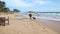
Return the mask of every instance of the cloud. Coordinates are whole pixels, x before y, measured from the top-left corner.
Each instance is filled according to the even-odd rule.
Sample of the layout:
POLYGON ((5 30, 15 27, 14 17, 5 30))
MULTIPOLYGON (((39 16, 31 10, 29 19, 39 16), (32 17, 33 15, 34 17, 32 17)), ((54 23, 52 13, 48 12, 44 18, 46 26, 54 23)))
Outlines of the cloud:
POLYGON ((35 0, 34 4, 35 3, 41 5, 52 3, 49 1, 45 1, 39 0, 35 0))
POLYGON ((31 3, 27 3, 22 1, 23 0, 14 0, 14 2, 16 5, 17 6, 23 6, 27 7, 33 5, 31 3))
POLYGON ((47 4, 50 3, 49 1, 43 1, 43 0, 31 0, 32 2, 29 3, 29 1, 28 2, 24 2, 27 1, 27 0, 24 1, 22 0, 2 0, 2 1, 5 1, 7 5, 7 6, 13 6, 13 7, 32 7, 32 6, 35 6, 37 3, 38 5, 44 5, 44 4, 47 4), (35 4, 35 5, 34 5, 35 4))
POLYGON ((1 1, 5 1, 8 7, 9 6, 20 7, 29 7, 33 5, 31 3, 27 3, 21 0, 9 0, 11 1, 7 0, 3 0, 1 1))

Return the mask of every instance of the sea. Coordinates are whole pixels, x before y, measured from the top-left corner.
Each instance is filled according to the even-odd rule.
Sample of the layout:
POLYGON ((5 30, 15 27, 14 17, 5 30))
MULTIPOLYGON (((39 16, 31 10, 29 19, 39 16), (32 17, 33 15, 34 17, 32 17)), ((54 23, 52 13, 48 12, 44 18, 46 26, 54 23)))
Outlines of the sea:
MULTIPOLYGON (((60 12, 34 12, 36 13, 31 13, 33 18, 34 17, 37 19, 41 19, 39 18, 46 19, 53 20, 60 21, 60 12)), ((22 16, 26 18, 29 18, 29 13, 25 12, 21 12, 17 14, 20 16, 22 16)))

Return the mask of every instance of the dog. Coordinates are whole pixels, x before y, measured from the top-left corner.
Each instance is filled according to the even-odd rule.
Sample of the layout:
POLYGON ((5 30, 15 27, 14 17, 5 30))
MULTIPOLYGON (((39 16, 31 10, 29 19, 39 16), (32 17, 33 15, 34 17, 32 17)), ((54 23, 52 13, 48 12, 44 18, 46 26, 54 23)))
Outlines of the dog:
POLYGON ((37 20, 35 19, 37 18, 33 17, 34 20, 37 20))

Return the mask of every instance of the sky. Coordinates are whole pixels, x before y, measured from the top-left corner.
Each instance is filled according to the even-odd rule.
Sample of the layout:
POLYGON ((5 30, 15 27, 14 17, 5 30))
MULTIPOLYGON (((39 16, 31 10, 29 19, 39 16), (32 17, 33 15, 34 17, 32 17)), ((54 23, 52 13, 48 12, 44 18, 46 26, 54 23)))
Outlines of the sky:
POLYGON ((54 12, 58 12, 56 11, 60 12, 60 0, 2 0, 0 1, 5 1, 6 3, 6 8, 7 6, 10 10, 17 9, 23 12, 30 11, 43 12, 50 12, 48 11, 54 12))

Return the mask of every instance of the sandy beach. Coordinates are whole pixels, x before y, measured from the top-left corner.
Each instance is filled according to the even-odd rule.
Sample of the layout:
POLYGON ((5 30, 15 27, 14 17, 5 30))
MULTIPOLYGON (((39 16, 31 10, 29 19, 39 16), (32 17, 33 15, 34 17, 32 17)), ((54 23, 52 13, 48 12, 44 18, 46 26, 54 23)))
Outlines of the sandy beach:
POLYGON ((4 17, 9 17, 9 25, 6 24, 6 26, 0 26, 0 34, 59 34, 57 32, 51 29, 44 26, 39 22, 35 20, 33 20, 26 18, 21 17, 23 16, 19 17, 16 17, 16 14, 10 14, 6 15, 2 14, 4 15, 0 15, 0 17, 6 16, 4 17))
POLYGON ((59 33, 60 33, 60 21, 53 20, 45 19, 40 18, 39 21, 44 25, 47 27, 48 27, 54 30, 59 33))

